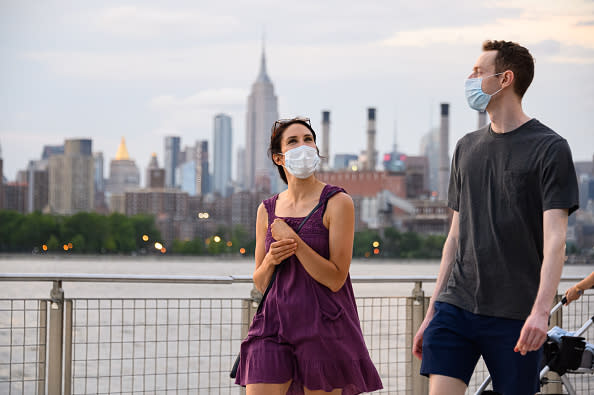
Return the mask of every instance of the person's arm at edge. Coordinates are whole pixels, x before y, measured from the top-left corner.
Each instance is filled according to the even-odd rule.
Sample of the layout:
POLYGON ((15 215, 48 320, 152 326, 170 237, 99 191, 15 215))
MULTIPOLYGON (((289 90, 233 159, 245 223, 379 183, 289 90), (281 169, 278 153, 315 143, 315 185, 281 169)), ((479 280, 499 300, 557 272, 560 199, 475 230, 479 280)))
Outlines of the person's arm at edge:
POLYGON ((584 291, 594 287, 594 271, 591 274, 571 287, 566 291, 565 296, 567 299, 567 305, 573 301, 578 299, 582 295, 584 291))
POLYGON ((525 322, 514 350, 524 355, 528 352, 538 350, 546 339, 548 328, 548 320, 552 303, 560 281, 564 262, 564 250, 568 221, 568 209, 550 209, 543 212, 543 234, 544 238, 543 255, 543 260, 541 269, 539 289, 530 314, 525 322))
POLYGON ((296 255, 304 268, 314 279, 334 292, 340 290, 344 284, 349 272, 352 256, 354 233, 354 205, 350 195, 340 192, 329 199, 324 217, 324 225, 329 229, 329 259, 325 259, 304 242, 300 237, 296 236, 297 246, 296 255))
POLYGON ((424 332, 434 315, 434 306, 435 300, 444 289, 452 270, 456 252, 458 246, 459 232, 459 212, 453 211, 452 223, 442 251, 442 256, 438 275, 435 286, 428 308, 426 315, 415 336, 413 342, 413 353, 418 359, 422 359, 422 350, 423 336, 424 332))

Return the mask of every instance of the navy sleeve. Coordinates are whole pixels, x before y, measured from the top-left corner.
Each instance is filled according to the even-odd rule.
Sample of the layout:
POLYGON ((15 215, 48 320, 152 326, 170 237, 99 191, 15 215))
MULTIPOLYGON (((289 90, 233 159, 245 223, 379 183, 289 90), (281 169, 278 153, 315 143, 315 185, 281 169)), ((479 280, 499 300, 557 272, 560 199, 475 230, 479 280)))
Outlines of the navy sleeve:
POLYGON ((455 211, 459 212, 460 188, 460 181, 458 165, 458 157, 460 149, 460 142, 458 142, 454 151, 452 158, 450 174, 449 182, 448 195, 448 207, 455 211))
POLYGON ((556 209, 568 209, 568 215, 579 209, 579 193, 576 173, 570 148, 566 140, 563 139, 555 143, 548 149, 544 158, 543 165, 541 182, 543 194, 543 210, 556 209))

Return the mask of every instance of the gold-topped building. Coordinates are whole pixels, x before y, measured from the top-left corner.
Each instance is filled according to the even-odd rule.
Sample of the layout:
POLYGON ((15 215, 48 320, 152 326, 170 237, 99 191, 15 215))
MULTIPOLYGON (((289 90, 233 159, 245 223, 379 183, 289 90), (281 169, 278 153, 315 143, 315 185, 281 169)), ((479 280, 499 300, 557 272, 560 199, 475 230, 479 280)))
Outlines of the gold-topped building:
POLYGON ((117 150, 115 158, 110 161, 110 170, 109 177, 106 184, 106 192, 108 196, 119 195, 127 191, 132 191, 140 188, 140 172, 134 161, 130 157, 126 145, 125 138, 122 136, 120 144, 117 150))
POLYGON ((122 136, 121 141, 116 154, 115 160, 130 160, 129 155, 125 142, 125 138, 123 137, 122 136))

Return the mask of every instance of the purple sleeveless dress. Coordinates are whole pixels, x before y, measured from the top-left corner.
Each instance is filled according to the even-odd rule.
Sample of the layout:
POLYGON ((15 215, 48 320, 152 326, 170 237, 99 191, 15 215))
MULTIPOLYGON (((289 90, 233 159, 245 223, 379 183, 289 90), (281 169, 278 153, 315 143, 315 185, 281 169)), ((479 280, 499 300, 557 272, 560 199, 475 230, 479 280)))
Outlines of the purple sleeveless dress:
MULTIPOLYGON (((271 288, 260 313, 255 315, 247 336, 241 346, 241 356, 235 383, 242 385, 258 383, 281 383, 294 380, 287 394, 303 394, 303 386, 311 390, 322 390, 329 391, 341 387, 345 395, 356 394, 382 389, 381 379, 371 360, 363 338, 349 274, 343 287, 336 293, 319 283, 308 274, 296 257, 293 256, 279 267, 276 279, 271 288)), ((326 206, 325 202, 306 222, 299 233, 301 239, 324 258, 329 259, 329 233, 322 220, 326 206)), ((275 220, 276 195, 264 201, 269 225, 275 220)), ((342 188, 325 185, 319 200, 326 202, 330 192, 338 191, 345 192, 342 188)), ((304 217, 280 217, 296 231, 304 217)), ((266 237, 266 252, 274 240, 271 235, 269 226, 266 237)))

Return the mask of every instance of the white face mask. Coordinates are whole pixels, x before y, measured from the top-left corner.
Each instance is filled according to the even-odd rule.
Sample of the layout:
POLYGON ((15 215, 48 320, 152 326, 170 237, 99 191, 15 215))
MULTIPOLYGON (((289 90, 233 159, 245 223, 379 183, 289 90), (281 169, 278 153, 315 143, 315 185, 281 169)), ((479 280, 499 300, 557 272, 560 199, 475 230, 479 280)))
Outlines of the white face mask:
POLYGON ((285 160, 285 168, 289 173, 298 178, 303 179, 307 178, 315 172, 320 161, 316 148, 307 145, 303 145, 289 150, 284 154, 285 160))
POLYGON ((486 77, 470 78, 465 81, 465 92, 466 98, 468 103, 471 108, 477 111, 485 111, 492 97, 503 89, 503 87, 491 94, 485 93, 482 89, 482 83, 483 79, 489 78, 495 76, 503 74, 504 73, 498 73, 486 77))

